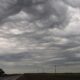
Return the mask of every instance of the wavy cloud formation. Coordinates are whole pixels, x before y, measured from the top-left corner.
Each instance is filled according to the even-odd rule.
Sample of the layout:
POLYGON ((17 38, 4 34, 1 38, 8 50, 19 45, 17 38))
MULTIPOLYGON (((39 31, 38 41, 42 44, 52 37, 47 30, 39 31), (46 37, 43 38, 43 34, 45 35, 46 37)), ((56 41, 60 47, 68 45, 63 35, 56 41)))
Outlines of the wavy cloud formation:
POLYGON ((76 8, 73 4, 75 3, 76 6, 77 6, 78 0, 76 2, 75 1, 72 3, 70 2, 71 0, 30 0, 24 0, 24 1, 21 5, 21 1, 18 6, 16 0, 10 1, 12 0, 1 0, 0 5, 0 14, 2 14, 3 17, 0 18, 1 19, 0 30, 0 67, 4 68, 8 73, 10 73, 12 69, 15 72, 21 72, 25 71, 24 69, 28 70, 28 72, 31 72, 31 68, 33 71, 33 68, 37 68, 44 69, 42 68, 48 69, 48 72, 51 72, 50 68, 51 69, 52 69, 54 65, 59 65, 76 64, 80 64, 80 53, 80 26, 80 11, 79 7, 77 7, 76 8), (3 6, 1 3, 1 2, 5 3, 3 6), (17 5, 17 7, 14 7, 14 5, 17 5), (7 10, 7 12, 5 13, 5 10, 7 10), (6 7, 8 4, 8 8, 6 7), (13 3, 13 7, 12 5, 13 3), (6 13, 8 13, 7 15, 6 13), (27 4, 24 4, 25 3, 27 4), (14 9, 11 9, 12 8, 14 9))

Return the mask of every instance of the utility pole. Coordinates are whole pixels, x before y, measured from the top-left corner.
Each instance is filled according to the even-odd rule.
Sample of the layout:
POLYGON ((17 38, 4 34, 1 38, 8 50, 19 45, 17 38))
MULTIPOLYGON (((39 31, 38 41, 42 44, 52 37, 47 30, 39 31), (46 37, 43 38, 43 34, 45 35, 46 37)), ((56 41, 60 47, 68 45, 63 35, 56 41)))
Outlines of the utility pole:
POLYGON ((56 65, 54 66, 55 70, 54 68, 55 74, 57 72, 56 67, 56 65))
POLYGON ((54 65, 54 80, 58 80, 56 78, 56 65, 54 65))

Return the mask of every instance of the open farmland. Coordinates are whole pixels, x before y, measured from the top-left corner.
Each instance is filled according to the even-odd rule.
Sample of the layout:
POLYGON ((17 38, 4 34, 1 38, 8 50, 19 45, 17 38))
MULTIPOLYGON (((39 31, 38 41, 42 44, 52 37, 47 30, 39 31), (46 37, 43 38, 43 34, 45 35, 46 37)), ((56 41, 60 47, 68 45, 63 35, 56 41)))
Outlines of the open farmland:
POLYGON ((51 73, 28 73, 24 74, 20 74, 14 75, 15 74, 10 75, 10 74, 4 77, 1 77, 0 80, 80 80, 80 73, 55 73, 57 74, 51 73))

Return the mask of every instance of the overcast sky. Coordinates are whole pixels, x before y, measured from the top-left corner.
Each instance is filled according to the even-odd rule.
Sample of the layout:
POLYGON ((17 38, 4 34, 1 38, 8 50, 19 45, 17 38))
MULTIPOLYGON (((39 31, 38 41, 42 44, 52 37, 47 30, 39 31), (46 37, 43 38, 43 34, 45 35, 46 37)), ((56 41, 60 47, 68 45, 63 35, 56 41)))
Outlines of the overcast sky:
MULTIPOLYGON (((44 71, 44 68, 47 72, 51 72, 53 68, 54 70, 54 65, 65 67, 65 65, 71 66, 72 67, 74 64, 74 68, 71 70, 71 68, 66 68, 69 69, 72 71, 76 68, 75 70, 77 73, 80 63, 80 0, 29 0, 31 1, 26 0, 22 1, 24 0, 0 0, 0 67, 4 69, 7 73, 28 72, 37 72, 40 70, 44 71)), ((62 69, 64 73, 65 69, 62 68, 62 69)), ((58 68, 59 71, 58 72, 61 70, 59 69, 58 68)))

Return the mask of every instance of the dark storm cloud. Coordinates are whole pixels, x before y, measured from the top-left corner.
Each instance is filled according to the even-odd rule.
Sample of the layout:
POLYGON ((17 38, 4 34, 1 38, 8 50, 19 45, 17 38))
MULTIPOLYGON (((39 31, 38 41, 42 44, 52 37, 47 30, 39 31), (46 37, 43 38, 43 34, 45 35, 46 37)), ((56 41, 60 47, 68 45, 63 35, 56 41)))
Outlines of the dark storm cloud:
POLYGON ((14 54, 4 55, 0 56, 0 60, 3 61, 20 61, 22 59, 26 59, 24 58, 31 59, 32 57, 32 56, 29 52, 25 52, 25 53, 14 54))
POLYGON ((46 30, 47 26, 49 29, 51 26, 51 28, 55 27, 55 25, 59 26, 61 24, 65 22, 67 17, 66 14, 67 14, 66 11, 67 13, 67 8, 63 2, 58 0, 57 1, 53 0, 49 1, 50 0, 45 1, 47 0, 44 0, 44 2, 40 4, 35 5, 31 5, 28 9, 26 8, 23 10, 27 12, 25 13, 28 13, 32 16, 31 20, 37 20, 33 23, 35 23, 35 26, 37 26, 43 29, 44 27, 46 30))
POLYGON ((3 18, 4 19, 7 17, 17 13, 21 10, 23 2, 22 0, 12 0, 14 1, 10 0, 0 0, 0 22, 3 18))
POLYGON ((67 13, 67 7, 66 7, 64 2, 61 0, 60 1, 58 0, 57 1, 53 0, 49 1, 50 0, 38 0, 40 1, 36 0, 12 0, 14 1, 8 0, 4 0, 6 1, 1 0, 0 3, 0 20, 6 19, 5 18, 17 13, 18 13, 22 10, 28 15, 27 20, 28 18, 27 22, 29 20, 31 24, 32 21, 35 25, 36 26, 40 27, 41 28, 47 27, 45 28, 50 27, 48 28, 53 27, 56 25, 58 25, 58 26, 63 23, 66 22, 66 17, 67 19, 66 13, 67 15, 66 11, 67 13))
POLYGON ((67 0, 49 0, 51 1, 47 0, 38 0, 40 1, 36 0, 23 0, 25 1, 21 0, 12 0, 14 1, 8 0, 4 0, 6 1, 1 0, 0 5, 1 6, 0 11, 1 21, 4 17, 5 18, 12 15, 13 14, 19 13, 22 9, 28 16, 28 20, 29 20, 31 24, 32 21, 35 25, 36 26, 40 27, 41 28, 47 27, 45 29, 48 27, 50 28, 51 26, 51 28, 56 27, 60 27, 60 25, 63 26, 61 25, 62 23, 63 25, 64 23, 63 28, 66 23, 67 25, 67 20, 68 22, 67 17, 68 17, 67 14, 67 7, 66 3, 70 3, 70 5, 71 5, 75 6, 74 5, 78 6, 79 2, 78 0, 77 1, 67 0), (58 26, 55 26, 56 25, 58 26))

